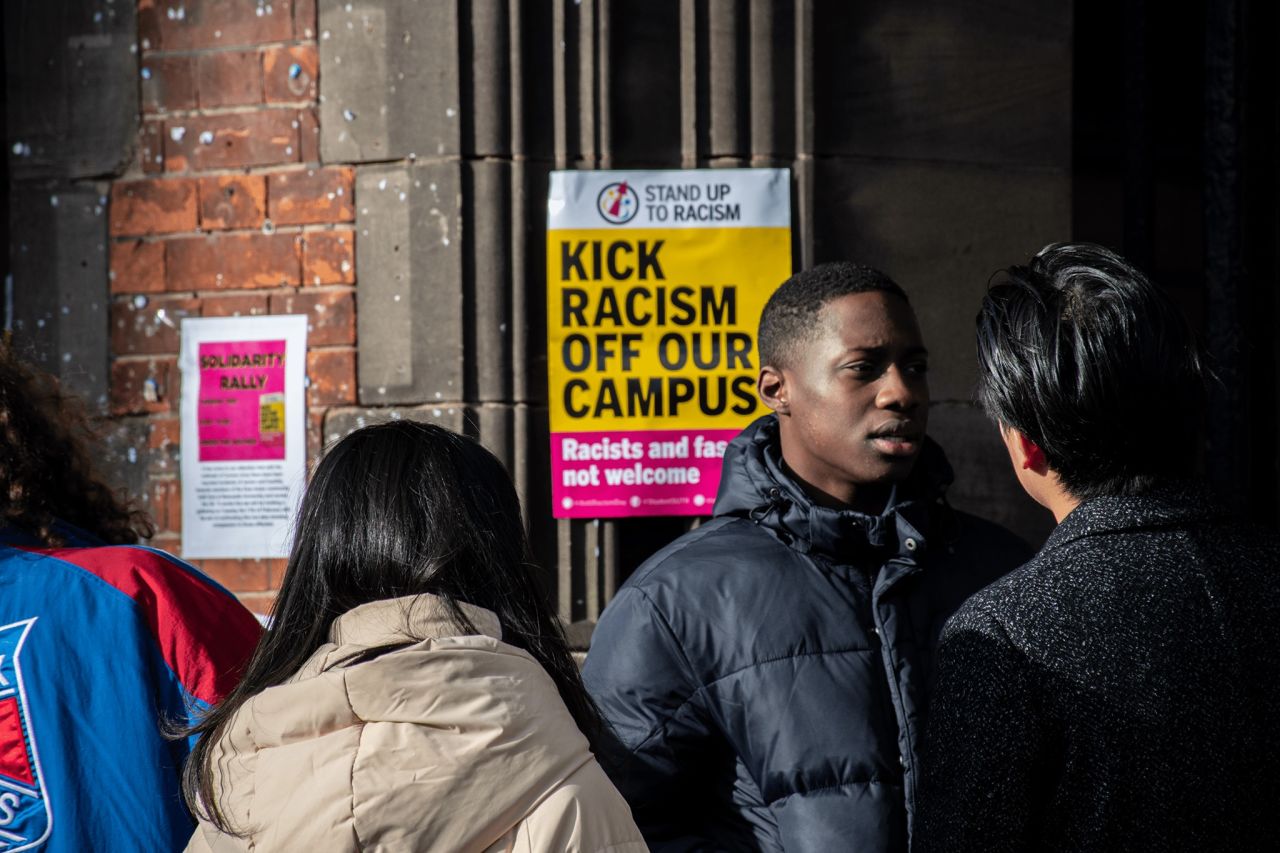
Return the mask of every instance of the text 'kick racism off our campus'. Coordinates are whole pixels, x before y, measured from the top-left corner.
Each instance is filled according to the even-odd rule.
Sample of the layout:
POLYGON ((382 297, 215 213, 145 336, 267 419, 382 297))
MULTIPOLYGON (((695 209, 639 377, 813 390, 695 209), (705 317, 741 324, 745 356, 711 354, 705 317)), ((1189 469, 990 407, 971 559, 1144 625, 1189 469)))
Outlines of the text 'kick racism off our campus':
POLYGON ((556 518, 599 518, 656 515, 709 515, 718 488, 722 458, 729 440, 764 410, 755 391, 758 363, 755 338, 761 311, 774 289, 791 274, 790 180, 786 169, 716 169, 715 170, 552 172, 548 206, 548 351, 553 499, 556 518))

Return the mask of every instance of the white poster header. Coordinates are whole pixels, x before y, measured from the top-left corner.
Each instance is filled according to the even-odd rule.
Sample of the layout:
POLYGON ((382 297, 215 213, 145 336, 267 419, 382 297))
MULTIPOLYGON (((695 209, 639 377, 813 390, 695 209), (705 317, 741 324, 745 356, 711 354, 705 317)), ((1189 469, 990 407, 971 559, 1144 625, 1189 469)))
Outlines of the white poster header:
POLYGON ((790 228, 789 170, 783 169, 749 169, 657 170, 645 171, 552 171, 548 204, 548 230, 613 229, 658 229, 750 227, 790 228))

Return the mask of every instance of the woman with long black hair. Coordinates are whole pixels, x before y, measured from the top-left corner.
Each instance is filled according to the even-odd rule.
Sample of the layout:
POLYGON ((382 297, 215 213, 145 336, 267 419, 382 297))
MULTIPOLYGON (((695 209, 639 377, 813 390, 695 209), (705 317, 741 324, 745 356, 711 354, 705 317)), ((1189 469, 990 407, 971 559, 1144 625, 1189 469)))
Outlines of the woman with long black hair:
POLYGON ((201 822, 188 851, 522 850, 645 851, 625 802, 605 777, 591 752, 602 727, 531 561, 517 495, 501 463, 477 443, 437 426, 399 421, 358 430, 339 442, 318 465, 302 503, 291 555, 270 625, 238 687, 193 730, 202 736, 185 770, 185 794, 201 822))

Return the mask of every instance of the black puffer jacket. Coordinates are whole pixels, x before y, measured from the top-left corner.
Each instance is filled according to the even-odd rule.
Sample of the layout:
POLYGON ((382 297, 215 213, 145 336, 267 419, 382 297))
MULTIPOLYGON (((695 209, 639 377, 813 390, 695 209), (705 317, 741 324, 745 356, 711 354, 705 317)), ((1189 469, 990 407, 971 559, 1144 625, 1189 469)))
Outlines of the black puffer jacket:
POLYGON ((942 624, 967 596, 1029 557, 1029 548, 1002 528, 950 509, 941 496, 952 475, 939 449, 930 443, 892 508, 879 518, 818 507, 781 470, 774 416, 768 415, 751 425, 728 449, 714 519, 658 552, 628 580, 600 619, 585 668, 586 683, 618 737, 617 754, 602 758, 654 850, 905 851, 918 743, 931 667, 931 652, 942 624))

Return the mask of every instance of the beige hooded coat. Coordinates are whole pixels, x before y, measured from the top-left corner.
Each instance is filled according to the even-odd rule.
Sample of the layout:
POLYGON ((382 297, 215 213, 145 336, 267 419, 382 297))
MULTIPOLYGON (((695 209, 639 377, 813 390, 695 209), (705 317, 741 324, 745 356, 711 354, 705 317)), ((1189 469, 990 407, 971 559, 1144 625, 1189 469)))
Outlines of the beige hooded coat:
POLYGON ((459 636, 435 597, 423 596, 368 603, 336 619, 329 639, 290 681, 258 693, 236 713, 217 746, 215 784, 223 811, 246 837, 231 837, 202 820, 187 849, 191 853, 366 851, 563 851, 642 853, 647 850, 626 804, 600 768, 546 672, 528 653, 501 642, 499 622, 490 611, 463 606, 480 635, 459 636), (380 653, 366 651, 393 644, 399 647, 380 653))

